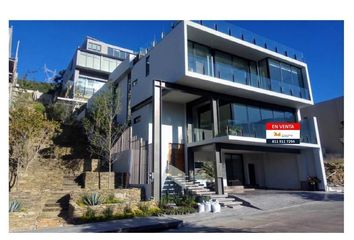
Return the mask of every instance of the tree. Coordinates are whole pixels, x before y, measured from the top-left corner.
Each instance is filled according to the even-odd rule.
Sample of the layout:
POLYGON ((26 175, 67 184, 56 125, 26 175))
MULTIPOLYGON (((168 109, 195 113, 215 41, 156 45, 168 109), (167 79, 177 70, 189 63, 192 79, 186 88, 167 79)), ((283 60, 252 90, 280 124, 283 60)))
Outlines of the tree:
POLYGON ((49 121, 45 115, 45 108, 41 103, 33 101, 27 94, 23 94, 16 99, 16 101, 10 110, 9 139, 9 159, 10 177, 9 182, 10 190, 14 187, 19 178, 22 173, 26 173, 30 163, 38 157, 39 152, 50 145, 54 136, 59 132, 59 124, 55 121, 49 121))
MULTIPOLYGON (((101 90, 94 95, 88 104, 88 108, 86 116, 83 120, 83 124, 88 140, 90 144, 89 149, 92 155, 98 156, 106 164, 108 164, 108 170, 111 174, 113 161, 112 160, 112 148, 119 138, 125 127, 126 126, 120 124, 116 121, 116 117, 120 111, 120 96, 118 88, 112 82, 108 82, 101 90)), ((110 187, 110 181, 108 177, 108 184, 110 187)))

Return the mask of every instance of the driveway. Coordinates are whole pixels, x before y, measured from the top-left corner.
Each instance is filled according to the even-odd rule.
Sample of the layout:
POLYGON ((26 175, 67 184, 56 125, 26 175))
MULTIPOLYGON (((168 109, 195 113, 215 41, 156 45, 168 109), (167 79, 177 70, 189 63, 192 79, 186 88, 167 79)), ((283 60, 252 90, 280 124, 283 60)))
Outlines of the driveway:
POLYGON ((223 208, 221 213, 205 213, 182 216, 173 216, 173 218, 183 220, 183 227, 171 230, 168 232, 344 232, 344 194, 337 193, 291 191, 256 190, 247 192, 243 194, 233 194, 238 200, 243 202, 243 207, 237 209, 223 208))

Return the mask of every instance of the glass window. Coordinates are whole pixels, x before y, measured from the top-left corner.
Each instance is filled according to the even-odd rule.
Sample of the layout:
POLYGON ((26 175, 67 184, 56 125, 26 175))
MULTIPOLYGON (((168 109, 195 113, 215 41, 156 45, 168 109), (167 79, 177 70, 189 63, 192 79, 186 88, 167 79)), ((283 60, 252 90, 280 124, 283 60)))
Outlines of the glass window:
POLYGON ((273 120, 273 113, 272 109, 265 108, 261 108, 261 113, 262 121, 263 123, 272 122, 273 120))
POLYGON ((101 45, 90 42, 88 42, 88 49, 100 52, 101 50, 101 45))
POLYGON ((212 64, 212 56, 210 52, 209 48, 190 42, 189 41, 188 48, 188 55, 189 71, 197 72, 198 73, 211 76, 213 75, 212 64))
POLYGON ((259 87, 259 79, 258 81, 259 77, 257 71, 257 66, 256 62, 251 61, 250 64, 250 84, 255 87, 259 87))
POLYGON ((268 68, 267 59, 265 59, 259 62, 259 74, 260 76, 258 80, 259 80, 258 87, 269 90, 271 89, 271 81, 270 83, 268 68))
POLYGON ((114 49, 110 47, 108 47, 108 55, 113 56, 114 56, 114 49))
POLYGON ((283 122, 285 121, 284 116, 284 112, 280 111, 273 110, 275 111, 273 111, 274 117, 274 122, 283 122))
POLYGON ((104 82, 99 81, 94 79, 92 79, 82 76, 80 76, 76 82, 75 87, 75 96, 78 97, 85 98, 89 98, 96 92, 104 85, 104 82))
POLYGON ((86 65, 86 67, 91 68, 93 68, 93 64, 94 60, 93 59, 93 55, 91 54, 87 54, 86 65))
POLYGON ((117 66, 117 61, 113 59, 110 59, 109 62, 109 71, 111 72, 115 71, 114 70, 117 66))
POLYGON ((83 52, 80 51, 78 55, 78 59, 77 61, 78 65, 82 66, 86 66, 86 58, 87 54, 83 52))
POLYGON ((223 134, 227 133, 226 132, 228 123, 232 120, 231 113, 231 105, 229 104, 222 104, 224 105, 220 105, 219 110, 220 124, 220 132, 223 134))
POLYGON ((264 124, 262 124, 261 113, 259 107, 255 106, 248 106, 248 117, 250 125, 250 136, 256 137, 260 137, 264 136, 265 132, 264 131, 264 124))
POLYGON ((98 56, 94 55, 93 58, 93 68, 99 70, 100 70, 100 56, 98 56))
POLYGON ((281 72, 280 63, 274 60, 270 59, 269 60, 269 73, 271 81, 271 85, 272 91, 281 92, 281 72))
POLYGON ((239 58, 234 56, 233 59, 234 81, 236 82, 244 84, 247 84, 247 82, 249 71, 249 65, 248 61, 244 60, 245 59, 239 58))
POLYGON ((216 52, 215 55, 215 71, 216 77, 220 78, 225 80, 234 81, 233 70, 232 60, 232 56, 231 55, 219 52, 216 52))
POLYGON ((295 114, 292 112, 287 111, 284 113, 285 121, 286 122, 295 122, 295 114))
POLYGON ((247 111, 247 106, 242 104, 232 104, 233 121, 230 127, 228 128, 237 133, 236 135, 248 136, 249 134, 248 120, 247 111))
POLYGON ((101 70, 109 72, 109 59, 105 57, 102 57, 101 62, 101 70))

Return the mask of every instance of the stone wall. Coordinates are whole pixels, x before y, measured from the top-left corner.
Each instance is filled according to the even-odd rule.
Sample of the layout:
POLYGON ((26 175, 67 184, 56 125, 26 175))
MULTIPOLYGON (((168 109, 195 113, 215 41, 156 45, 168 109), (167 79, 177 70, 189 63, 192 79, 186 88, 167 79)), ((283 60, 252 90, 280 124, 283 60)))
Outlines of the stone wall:
POLYGON ((83 178, 85 189, 90 190, 109 189, 114 189, 116 184, 115 183, 115 174, 114 172, 108 173, 110 172, 84 172, 83 174, 83 178))
POLYGON ((80 192, 73 192, 70 194, 69 211, 69 215, 71 219, 75 221, 83 216, 87 210, 88 206, 83 206, 79 203, 84 195, 94 193, 99 193, 101 196, 101 200, 105 199, 111 195, 122 201, 120 203, 110 204, 102 204, 94 206, 89 206, 93 210, 94 210, 97 216, 102 216, 105 210, 109 207, 113 212, 113 214, 123 214, 124 210, 127 206, 131 208, 136 208, 141 200, 141 190, 137 188, 132 188, 130 189, 115 189, 97 190, 93 191, 91 190, 83 190, 80 192))

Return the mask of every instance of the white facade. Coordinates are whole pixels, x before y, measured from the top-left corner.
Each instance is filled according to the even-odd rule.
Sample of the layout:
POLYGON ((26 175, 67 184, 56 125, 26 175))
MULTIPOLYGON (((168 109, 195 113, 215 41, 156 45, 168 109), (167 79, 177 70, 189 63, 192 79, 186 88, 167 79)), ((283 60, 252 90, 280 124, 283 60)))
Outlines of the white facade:
MULTIPOLYGON (((183 158, 184 166, 183 172, 191 177, 196 177, 196 169, 205 162, 215 162, 216 154, 220 154, 220 163, 216 163, 216 172, 217 178, 221 178, 225 188, 237 180, 229 178, 232 174, 225 163, 226 154, 240 155, 243 175, 241 181, 243 185, 279 189, 302 189, 309 176, 315 176, 320 179, 319 189, 326 190, 327 186, 322 157, 316 119, 308 119, 309 134, 299 145, 269 145, 264 138, 259 136, 226 134, 221 132, 220 103, 226 99, 233 99, 247 105, 248 122, 250 120, 250 110, 254 104, 258 106, 260 117, 264 107, 271 109, 272 118, 276 119, 279 109, 286 109, 282 113, 285 119, 288 110, 292 112, 293 121, 306 122, 299 113, 299 109, 313 104, 311 85, 306 63, 256 45, 191 21, 180 21, 173 30, 145 55, 127 59, 111 74, 110 80, 118 82, 123 95, 122 113, 118 121, 131 120, 133 137, 141 138, 156 148, 151 155, 155 167, 153 184, 157 195, 156 188, 162 189, 165 180, 169 173, 168 165, 183 158), (235 80, 228 80, 216 75, 216 56, 212 55, 200 60, 197 55, 197 66, 193 72, 189 44, 196 44, 213 53, 225 52, 233 58, 240 58, 256 63, 258 86, 251 83, 252 75, 247 75, 247 83, 242 83, 235 80), (279 62, 281 66, 291 66, 291 81, 297 80, 294 76, 301 76, 301 85, 287 85, 286 72, 282 75, 280 91, 273 88, 278 82, 273 78, 268 58, 279 62), (271 87, 260 87, 260 65, 262 61, 267 63, 268 76, 271 87), (211 103, 204 106, 206 116, 197 106, 200 99, 209 99, 211 103), (184 152, 172 152, 171 147, 174 143, 183 146, 184 152), (199 117, 199 122, 194 122, 193 117, 196 113, 199 117), (205 125, 208 118, 212 119, 211 126, 205 125), (130 88, 131 100, 125 100, 130 88), (195 140, 194 134, 201 134, 202 138, 195 140), (204 124, 204 130, 194 126, 204 124), (154 126, 156 121, 161 121, 160 126, 154 126), (161 179, 156 184, 156 175, 161 179), (160 132, 161 137, 155 135, 160 132), (211 69, 204 68, 210 65, 211 69), (250 167, 255 168, 251 172, 250 167)), ((247 126, 253 126, 250 121, 247 126)))

